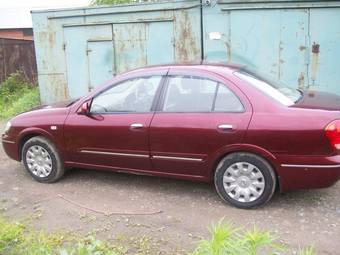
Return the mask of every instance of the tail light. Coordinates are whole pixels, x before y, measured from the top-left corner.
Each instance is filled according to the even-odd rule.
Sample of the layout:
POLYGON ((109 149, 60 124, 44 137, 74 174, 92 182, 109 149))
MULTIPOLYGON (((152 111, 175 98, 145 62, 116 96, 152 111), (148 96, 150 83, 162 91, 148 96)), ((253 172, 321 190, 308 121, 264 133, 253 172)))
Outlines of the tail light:
POLYGON ((331 144, 335 149, 340 150, 340 120, 335 120, 328 124, 325 129, 325 133, 329 140, 331 144))

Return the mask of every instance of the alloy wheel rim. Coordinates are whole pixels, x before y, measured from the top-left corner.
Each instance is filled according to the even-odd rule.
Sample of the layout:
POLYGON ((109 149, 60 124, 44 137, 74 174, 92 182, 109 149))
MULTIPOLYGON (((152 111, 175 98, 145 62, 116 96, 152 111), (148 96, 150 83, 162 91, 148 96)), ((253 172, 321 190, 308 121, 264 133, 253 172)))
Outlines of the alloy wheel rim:
POLYGON ((228 167, 223 176, 223 185, 226 192, 228 196, 237 201, 243 203, 252 202, 256 200, 263 194, 265 187, 265 180, 263 175, 261 171, 254 165, 247 162, 237 162, 228 167))
POLYGON ((51 174, 52 170, 52 160, 50 155, 47 150, 43 148, 44 147, 37 145, 35 145, 28 148, 26 155, 26 161, 29 171, 36 176, 41 178, 45 178, 49 176, 51 174))

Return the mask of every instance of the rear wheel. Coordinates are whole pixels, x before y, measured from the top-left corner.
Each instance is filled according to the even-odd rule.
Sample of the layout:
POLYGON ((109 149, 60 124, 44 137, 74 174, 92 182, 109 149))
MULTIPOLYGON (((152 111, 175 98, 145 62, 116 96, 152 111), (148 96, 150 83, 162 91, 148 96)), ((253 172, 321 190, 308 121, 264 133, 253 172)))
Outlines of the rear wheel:
POLYGON ((58 152, 53 143, 41 136, 37 136, 30 139, 24 144, 22 151, 22 157, 23 163, 26 169, 31 176, 36 180, 40 182, 49 183, 55 182, 63 176, 64 172, 64 167, 58 152))
POLYGON ((218 193, 223 200, 239 208, 248 209, 260 206, 269 201, 273 195, 276 187, 276 177, 274 171, 267 161, 256 155, 248 153, 232 153, 224 158, 219 164, 215 172, 215 186, 218 193))

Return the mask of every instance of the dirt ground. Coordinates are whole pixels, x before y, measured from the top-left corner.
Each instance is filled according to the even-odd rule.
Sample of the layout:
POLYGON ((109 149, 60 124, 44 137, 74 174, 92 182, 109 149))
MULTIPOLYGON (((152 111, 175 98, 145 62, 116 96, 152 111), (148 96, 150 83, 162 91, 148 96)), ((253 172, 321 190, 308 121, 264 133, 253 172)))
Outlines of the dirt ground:
MULTIPOLYGON (((318 254, 340 254, 340 182, 328 189, 305 191, 297 191, 284 194, 276 194, 271 202, 262 208, 254 210, 241 210, 222 203, 211 184, 199 183, 151 177, 79 169, 69 170, 60 182, 53 184, 41 184, 34 181, 25 171, 21 163, 9 160, 0 145, 0 207, 5 215, 13 219, 22 219, 32 216, 34 226, 48 231, 65 229, 83 233, 96 232, 100 238, 110 239, 120 235, 137 237, 146 235, 159 243, 163 250, 171 251, 175 254, 183 254, 187 251, 191 251, 201 236, 209 237, 208 227, 213 223, 218 221, 223 217, 238 227, 250 228, 255 224, 263 229, 271 231, 280 236, 282 242, 286 243, 297 251, 301 246, 314 245, 318 254), (145 214, 149 215, 123 215, 118 213, 124 213, 145 214), (92 209, 108 213, 106 215, 88 210, 92 209)), ((3 124, 0 124, 0 130, 3 130, 3 124)))

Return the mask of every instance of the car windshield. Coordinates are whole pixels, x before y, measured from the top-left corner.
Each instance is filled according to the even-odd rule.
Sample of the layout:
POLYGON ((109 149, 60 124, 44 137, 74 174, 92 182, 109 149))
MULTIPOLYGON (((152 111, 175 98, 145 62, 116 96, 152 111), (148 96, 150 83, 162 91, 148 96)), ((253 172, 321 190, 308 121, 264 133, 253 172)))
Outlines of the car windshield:
POLYGON ((80 98, 75 98, 71 99, 69 104, 66 106, 68 107, 72 105, 77 102, 80 98))
POLYGON ((286 106, 290 106, 295 104, 299 100, 300 100, 303 94, 300 90, 292 88, 280 81, 273 79, 267 77, 269 76, 260 75, 257 73, 252 72, 248 70, 242 69, 242 70, 234 72, 234 75, 250 84, 263 92, 267 95, 286 106))

